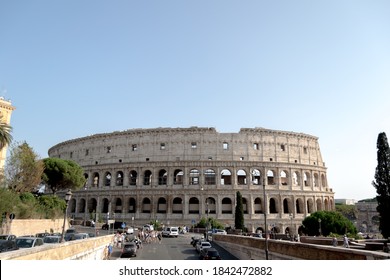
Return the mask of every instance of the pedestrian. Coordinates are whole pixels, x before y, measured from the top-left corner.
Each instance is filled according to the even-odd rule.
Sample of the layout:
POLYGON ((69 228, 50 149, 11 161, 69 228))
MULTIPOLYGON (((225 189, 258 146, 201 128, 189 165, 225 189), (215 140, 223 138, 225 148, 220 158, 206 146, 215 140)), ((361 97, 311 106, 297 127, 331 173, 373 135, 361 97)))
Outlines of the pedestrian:
POLYGON ((162 237, 160 232, 159 231, 157 235, 159 242, 160 245, 161 243, 161 241, 162 237))
POLYGON ((333 237, 332 241, 332 245, 335 247, 339 246, 338 245, 338 242, 336 237, 333 237))
POLYGON ((347 235, 344 235, 343 240, 343 245, 345 248, 349 248, 349 241, 347 235))
POLYGON ((113 247, 111 243, 108 245, 108 260, 109 260, 111 256, 113 251, 113 247))

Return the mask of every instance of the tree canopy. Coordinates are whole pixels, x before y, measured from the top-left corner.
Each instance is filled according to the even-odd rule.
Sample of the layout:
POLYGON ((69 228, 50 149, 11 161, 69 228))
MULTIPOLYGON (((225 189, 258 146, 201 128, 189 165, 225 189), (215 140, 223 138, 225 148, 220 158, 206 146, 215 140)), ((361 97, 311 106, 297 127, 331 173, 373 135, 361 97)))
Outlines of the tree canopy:
POLYGON ((47 158, 43 160, 45 168, 42 178, 43 181, 52 191, 54 195, 57 191, 70 189, 75 190, 79 189, 85 184, 86 180, 83 174, 83 169, 75 162, 70 160, 66 160, 57 158, 47 158))
POLYGON ((383 132, 379 133, 377 141, 377 166, 375 172, 375 179, 372 183, 376 190, 377 194, 376 198, 378 203, 377 210, 379 214, 379 229, 384 238, 390 237, 390 150, 386 134, 383 132))
POLYGON ((38 185, 40 185, 44 167, 42 162, 38 156, 28 144, 25 142, 21 144, 11 148, 10 152, 5 169, 5 173, 6 183, 9 188, 18 193, 28 192, 32 192, 37 189, 38 185))
POLYGON ((328 236, 331 234, 335 234, 339 235, 346 234, 350 234, 354 235, 357 233, 357 229, 350 220, 349 220, 340 213, 335 211, 318 211, 313 213, 309 216, 304 219, 302 223, 304 228, 304 232, 309 235, 320 235, 328 236))
POLYGON ((11 133, 12 131, 12 127, 9 125, 3 122, 0 122, 0 149, 11 143, 13 138, 11 133))

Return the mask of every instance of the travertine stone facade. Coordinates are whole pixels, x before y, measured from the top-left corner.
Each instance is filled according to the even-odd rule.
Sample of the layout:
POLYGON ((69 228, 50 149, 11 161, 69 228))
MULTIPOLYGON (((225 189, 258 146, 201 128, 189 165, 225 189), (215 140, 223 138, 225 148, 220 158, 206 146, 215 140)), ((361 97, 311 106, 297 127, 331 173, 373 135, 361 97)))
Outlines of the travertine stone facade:
POLYGON ((311 213, 320 210, 334 210, 334 193, 327 183, 326 168, 320 150, 318 138, 307 134, 258 128, 243 128, 237 133, 219 133, 213 128, 190 127, 181 128, 134 129, 118 132, 99 134, 71 140, 56 145, 49 150, 49 156, 73 160, 83 167, 87 181, 84 189, 75 192, 69 207, 70 213, 76 218, 89 219, 94 211, 103 219, 109 218, 137 225, 157 220, 165 224, 190 226, 203 217, 212 217, 217 219, 228 227, 234 227, 234 216, 236 201, 236 192, 240 191, 243 198, 245 225, 250 230, 264 230, 264 209, 266 204, 267 222, 269 229, 278 232, 297 232, 302 220, 311 213))

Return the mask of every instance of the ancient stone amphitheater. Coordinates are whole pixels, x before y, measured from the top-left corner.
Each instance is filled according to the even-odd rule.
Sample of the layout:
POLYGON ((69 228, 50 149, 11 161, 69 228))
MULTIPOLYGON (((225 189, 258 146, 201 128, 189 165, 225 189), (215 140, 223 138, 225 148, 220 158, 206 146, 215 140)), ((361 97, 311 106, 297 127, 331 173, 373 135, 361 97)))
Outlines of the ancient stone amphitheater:
POLYGON ((49 149, 49 156, 73 160, 79 164, 84 170, 87 181, 84 188, 73 192, 73 197, 69 204, 68 214, 77 219, 89 220, 97 215, 98 219, 107 219, 124 222, 128 225, 140 225, 156 220, 163 224, 190 227, 202 218, 214 218, 228 227, 234 228, 236 195, 239 190, 243 200, 245 226, 251 231, 264 230, 266 218, 268 229, 279 233, 297 233, 302 220, 311 213, 320 210, 334 210, 334 193, 327 183, 326 167, 321 154, 317 137, 301 133, 273 130, 262 128, 243 128, 237 133, 220 133, 214 128, 191 127, 182 128, 131 129, 124 131, 92 135, 59 143, 49 149))

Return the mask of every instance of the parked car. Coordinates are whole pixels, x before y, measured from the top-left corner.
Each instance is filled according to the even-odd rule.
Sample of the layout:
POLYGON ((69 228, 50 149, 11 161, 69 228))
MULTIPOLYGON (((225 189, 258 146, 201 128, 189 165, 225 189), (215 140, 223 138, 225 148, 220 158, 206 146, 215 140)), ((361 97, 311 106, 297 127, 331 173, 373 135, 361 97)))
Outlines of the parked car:
POLYGON ((15 240, 16 238, 16 236, 14 235, 0 235, 0 240, 15 240))
POLYGON ((199 253, 202 249, 206 248, 210 248, 212 247, 210 242, 206 241, 201 241, 199 242, 198 242, 196 246, 196 249, 199 253))
POLYGON ((179 232, 178 227, 167 227, 163 229, 162 234, 163 237, 178 237, 179 232))
POLYGON ((31 248, 44 245, 43 239, 38 237, 17 237, 16 240, 16 244, 18 248, 31 248))
POLYGON ((204 240, 204 238, 199 236, 193 236, 192 235, 190 244, 194 246, 192 247, 196 247, 196 245, 199 241, 204 240))
POLYGON ((0 239, 0 253, 10 251, 19 249, 17 245, 15 240, 12 240, 0 239))
POLYGON ((46 243, 60 243, 61 239, 61 236, 55 235, 47 235, 49 236, 45 236, 43 239, 43 242, 46 243))
POLYGON ((137 251, 137 244, 134 242, 127 242, 125 243, 124 243, 121 254, 121 258, 131 256, 129 257, 133 256, 136 257, 137 251))
POLYGON ((47 232, 42 232, 44 233, 39 233, 35 234, 35 237, 45 238, 43 237, 48 236, 51 235, 47 232))
POLYGON ((216 248, 210 247, 212 248, 204 248, 200 251, 200 255, 199 258, 203 260, 221 260, 221 257, 219 253, 216 248))
POLYGON ((224 230, 220 229, 213 229, 212 232, 212 234, 220 234, 225 235, 228 233, 224 230))
POLYGON ((89 234, 87 233, 75 233, 73 237, 75 238, 73 240, 85 239, 89 238, 89 234))
POLYGON ((77 230, 74 228, 69 228, 64 232, 67 233, 77 233, 77 230))

